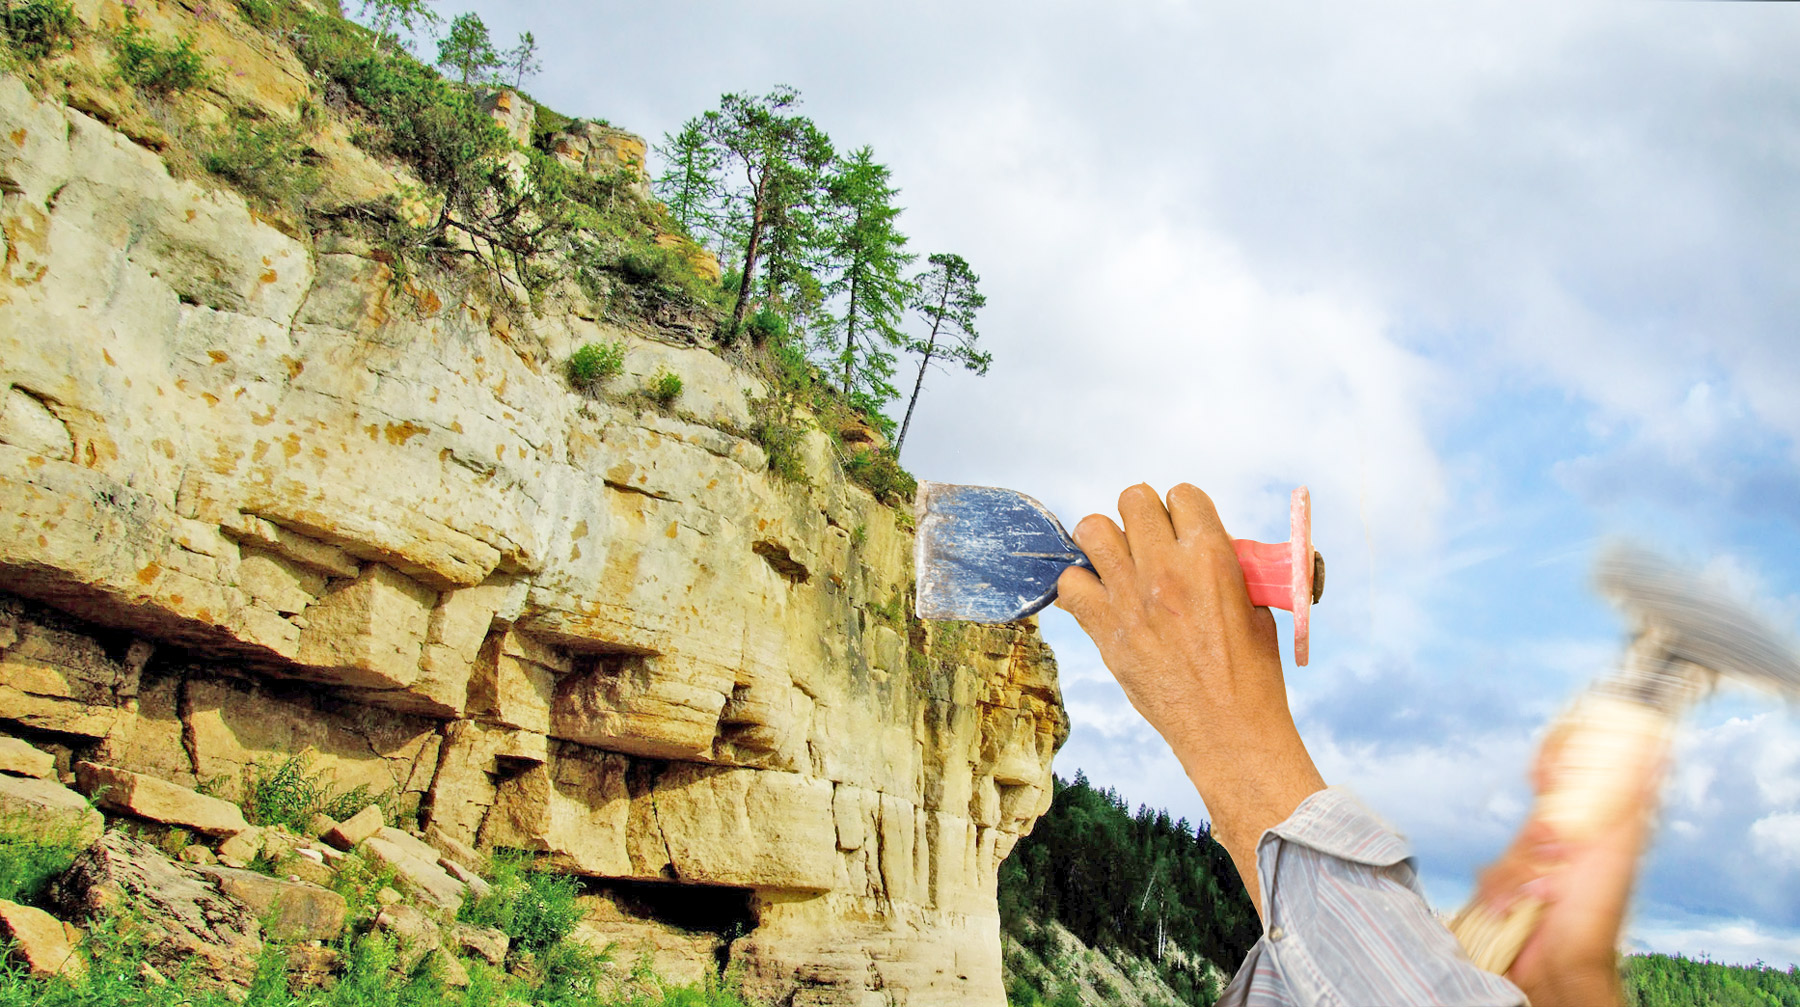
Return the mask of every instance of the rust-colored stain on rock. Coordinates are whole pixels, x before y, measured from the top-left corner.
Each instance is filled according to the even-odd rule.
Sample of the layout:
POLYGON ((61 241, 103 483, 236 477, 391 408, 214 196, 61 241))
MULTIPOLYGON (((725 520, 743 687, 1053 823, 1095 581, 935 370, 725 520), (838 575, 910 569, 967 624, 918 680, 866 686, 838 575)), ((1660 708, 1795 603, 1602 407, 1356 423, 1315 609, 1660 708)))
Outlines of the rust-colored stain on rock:
POLYGON ((208 356, 214 364, 226 363, 230 359, 228 354, 219 350, 208 350, 208 356))
POLYGON ((390 444, 403 445, 414 436, 428 432, 429 428, 415 424, 408 420, 398 424, 388 423, 385 427, 385 437, 390 444))
POLYGON ((9 135, 14 144, 18 146, 23 146, 28 135, 26 130, 23 127, 13 130, 9 135))
POLYGON ((153 562, 138 570, 136 578, 142 584, 147 586, 153 583, 161 573, 161 569, 159 565, 153 562))
POLYGON ((665 532, 666 538, 675 539, 678 534, 678 522, 672 521, 665 532))

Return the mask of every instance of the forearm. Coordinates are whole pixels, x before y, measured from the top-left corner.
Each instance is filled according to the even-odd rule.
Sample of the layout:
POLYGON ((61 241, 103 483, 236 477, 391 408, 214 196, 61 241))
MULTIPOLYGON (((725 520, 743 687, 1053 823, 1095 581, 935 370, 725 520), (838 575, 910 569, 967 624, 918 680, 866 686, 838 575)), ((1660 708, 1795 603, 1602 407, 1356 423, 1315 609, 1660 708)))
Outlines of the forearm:
POLYGON ((1197 738, 1170 739, 1178 759, 1204 801, 1212 821, 1212 835, 1230 855, 1259 915, 1265 915, 1258 877, 1256 849, 1264 833, 1288 818, 1305 799, 1327 786, 1316 768, 1291 719, 1255 737, 1237 737, 1237 731, 1215 731, 1204 741, 1197 738))

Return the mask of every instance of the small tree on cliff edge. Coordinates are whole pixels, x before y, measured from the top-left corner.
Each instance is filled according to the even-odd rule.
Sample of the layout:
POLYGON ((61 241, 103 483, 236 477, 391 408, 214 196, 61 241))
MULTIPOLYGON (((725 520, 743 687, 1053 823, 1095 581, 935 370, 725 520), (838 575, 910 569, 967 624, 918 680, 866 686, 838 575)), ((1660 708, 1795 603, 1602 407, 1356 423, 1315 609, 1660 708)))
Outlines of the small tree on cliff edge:
POLYGON ((907 240, 894 224, 902 209, 892 202, 899 191, 889 184, 890 168, 874 162, 871 148, 864 146, 842 160, 825 184, 833 217, 827 231, 826 258, 835 275, 825 288, 826 297, 843 298, 842 315, 825 315, 819 328, 822 339, 834 352, 843 390, 850 401, 873 416, 898 394, 892 383, 896 350, 905 343, 899 326, 912 286, 901 273, 917 257, 904 251, 907 240))
POLYGON ((521 88, 526 80, 536 76, 542 69, 533 32, 525 31, 519 37, 518 45, 502 54, 504 75, 514 90, 521 88))
POLYGON ((897 458, 902 448, 928 367, 935 361, 957 363, 979 375, 986 375, 992 361, 991 353, 975 349, 978 335, 974 325, 976 312, 985 305, 985 296, 978 291, 979 278, 958 254, 938 253, 928 257, 929 267, 915 279, 916 289, 912 305, 929 326, 927 336, 908 343, 907 350, 921 355, 917 376, 894 450, 897 458))
POLYGON ((820 187, 820 173, 833 156, 830 139, 808 119, 793 112, 800 102, 797 91, 789 87, 778 87, 765 96, 730 94, 722 96, 719 109, 705 113, 700 120, 705 139, 719 150, 727 166, 742 171, 745 187, 734 196, 742 218, 743 242, 737 295, 728 332, 733 338, 742 327, 754 291, 758 290, 758 267, 766 253, 772 263, 769 279, 760 285, 766 304, 790 310, 806 306, 783 304, 805 289, 794 286, 811 277, 803 258, 810 245, 811 211, 820 187))
POLYGON ((502 55, 494 48, 488 29, 477 14, 465 13, 454 18, 445 37, 438 42, 438 65, 458 73, 462 84, 468 85, 491 74, 502 66, 502 55))
POLYGON ((429 28, 441 22, 439 16, 428 8, 429 0, 361 0, 360 15, 369 20, 371 28, 376 32, 382 46, 391 49, 398 45, 400 30, 411 34, 422 28, 429 28))

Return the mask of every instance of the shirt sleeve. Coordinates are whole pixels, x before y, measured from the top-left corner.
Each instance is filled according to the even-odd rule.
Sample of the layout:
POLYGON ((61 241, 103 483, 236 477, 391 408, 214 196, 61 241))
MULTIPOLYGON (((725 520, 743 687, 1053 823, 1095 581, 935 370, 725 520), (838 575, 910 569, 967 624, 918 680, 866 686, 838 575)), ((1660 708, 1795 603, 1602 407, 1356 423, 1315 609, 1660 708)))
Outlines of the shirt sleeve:
POLYGON ((1345 791, 1329 788, 1309 796, 1287 820, 1264 833, 1258 844, 1258 873, 1264 900, 1264 932, 1223 994, 1219 1007, 1253 1007, 1398 1005, 1526 1005, 1526 997, 1512 982, 1476 967, 1424 901, 1406 841, 1345 791))

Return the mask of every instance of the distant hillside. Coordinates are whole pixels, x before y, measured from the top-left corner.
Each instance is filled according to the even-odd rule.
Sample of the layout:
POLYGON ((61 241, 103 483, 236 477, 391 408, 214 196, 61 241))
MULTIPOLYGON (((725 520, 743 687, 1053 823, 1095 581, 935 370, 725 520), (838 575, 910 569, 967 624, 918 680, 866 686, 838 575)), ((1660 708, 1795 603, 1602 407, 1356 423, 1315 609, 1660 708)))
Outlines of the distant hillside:
MULTIPOLYGON (((1225 849, 1212 839, 1207 823, 1192 824, 1140 805, 1134 813, 1116 789, 1095 789, 1079 771, 1072 781, 1055 778, 1053 805, 1000 868, 999 887, 1008 997, 1013 1007, 1189 1004, 1204 1007, 1213 1003, 1260 933, 1260 923, 1225 849)), ((1620 964, 1630 1007, 1800 1007, 1800 968, 1732 965, 1684 956, 1627 955, 1620 964)))
MULTIPOLYGON (((1206 1005, 1217 999, 1217 976, 1229 976, 1261 933, 1258 919, 1225 849, 1212 838, 1206 823, 1195 825, 1141 805, 1134 814, 1116 790, 1094 788, 1079 771, 1071 782, 1056 778, 1052 806, 1000 867, 999 894, 1003 933, 1010 943, 1049 968, 1039 968, 1016 952, 1008 956, 1009 996, 1015 1004, 1034 1000, 1067 1004, 1080 984, 1069 955, 1053 941, 1051 923, 1057 923, 1084 946, 1119 960, 1136 959, 1148 964, 1162 984, 1185 1004, 1206 1005)), ((1113 1003, 1114 997, 1100 989, 1104 1001, 1113 1003)))

